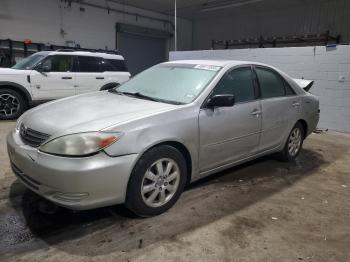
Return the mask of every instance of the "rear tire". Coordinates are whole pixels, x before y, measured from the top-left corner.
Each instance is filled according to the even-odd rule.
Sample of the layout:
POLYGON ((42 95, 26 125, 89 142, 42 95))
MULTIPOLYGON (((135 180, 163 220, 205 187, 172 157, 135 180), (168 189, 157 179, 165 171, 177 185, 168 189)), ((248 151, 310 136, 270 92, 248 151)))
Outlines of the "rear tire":
POLYGON ((0 120, 10 120, 18 118, 25 110, 27 107, 27 103, 26 101, 21 94, 14 90, 5 88, 6 89, 0 89, 0 120))
POLYGON ((294 160, 299 154, 302 148, 304 137, 304 128, 298 121, 292 129, 285 144, 284 149, 279 154, 279 159, 286 162, 294 160))
POLYGON ((187 171, 185 158, 183 156, 176 148, 166 145, 162 145, 151 149, 142 156, 134 167, 128 186, 125 205, 135 214, 142 217, 148 217, 158 215, 166 211, 174 205, 183 191, 186 183, 187 171))

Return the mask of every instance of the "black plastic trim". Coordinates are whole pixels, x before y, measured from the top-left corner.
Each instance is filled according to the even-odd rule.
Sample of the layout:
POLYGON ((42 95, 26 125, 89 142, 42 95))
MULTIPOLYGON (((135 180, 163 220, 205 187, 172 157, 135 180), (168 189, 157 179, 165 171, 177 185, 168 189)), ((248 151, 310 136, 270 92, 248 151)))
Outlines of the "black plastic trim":
POLYGON ((314 83, 314 81, 311 82, 305 87, 303 89, 308 92, 310 90, 314 83))
POLYGON ((33 101, 32 100, 32 98, 28 90, 24 87, 23 86, 13 82, 5 81, 0 81, 0 88, 3 87, 7 87, 5 86, 17 88, 22 92, 24 93, 26 97, 25 97, 28 101, 29 102, 33 101))
POLYGON ((117 83, 107 83, 109 84, 105 84, 105 85, 101 87, 100 91, 103 91, 111 89, 118 86, 119 85, 121 84, 117 83))

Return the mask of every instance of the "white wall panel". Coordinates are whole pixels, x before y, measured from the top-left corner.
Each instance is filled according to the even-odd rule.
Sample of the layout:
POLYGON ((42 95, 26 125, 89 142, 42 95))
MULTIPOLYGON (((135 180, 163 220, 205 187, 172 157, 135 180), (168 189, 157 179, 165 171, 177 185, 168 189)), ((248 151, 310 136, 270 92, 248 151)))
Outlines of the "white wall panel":
MULTIPOLYGON (((115 49, 116 45, 116 39, 115 26, 117 22, 124 23, 173 32, 173 30, 170 25, 160 21, 113 12, 109 13, 105 10, 83 5, 72 3, 71 7, 68 7, 67 1, 55 0, 1 0, 0 7, 0 38, 22 41, 27 38, 31 39, 34 42, 40 42, 60 45, 64 45, 67 40, 75 41, 77 43, 86 48, 102 48, 115 49), (80 11, 80 7, 86 8, 84 12, 80 11), (59 33, 62 27, 64 34, 59 33)), ((178 50, 192 50, 192 21, 178 18, 178 50)), ((133 7, 110 3, 110 7, 149 16, 160 19, 166 19, 172 22, 173 18, 166 15, 133 7)), ((90 0, 86 2, 104 5, 106 1, 90 0)), ((169 51, 173 49, 173 39, 170 39, 168 46, 169 51)))
POLYGON ((323 46, 311 47, 270 48, 260 49, 213 50, 192 51, 182 52, 170 52, 170 60, 207 59, 226 59, 256 61, 272 65, 279 68, 295 78, 302 78, 315 80, 315 83, 310 92, 319 96, 320 100, 321 117, 319 127, 323 128, 327 128, 350 133, 350 46, 340 45, 336 49, 328 50, 323 46), (342 75, 346 80, 343 82, 338 80, 342 75))

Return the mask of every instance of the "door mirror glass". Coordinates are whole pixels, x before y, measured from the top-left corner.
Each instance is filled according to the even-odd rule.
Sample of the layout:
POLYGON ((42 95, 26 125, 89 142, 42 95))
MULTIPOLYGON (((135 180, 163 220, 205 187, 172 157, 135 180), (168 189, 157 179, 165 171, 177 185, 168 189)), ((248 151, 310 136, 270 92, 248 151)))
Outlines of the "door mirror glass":
POLYGON ((234 95, 228 94, 218 94, 220 95, 215 95, 210 98, 207 103, 207 108, 222 107, 231 107, 233 106, 235 102, 235 98, 234 95))

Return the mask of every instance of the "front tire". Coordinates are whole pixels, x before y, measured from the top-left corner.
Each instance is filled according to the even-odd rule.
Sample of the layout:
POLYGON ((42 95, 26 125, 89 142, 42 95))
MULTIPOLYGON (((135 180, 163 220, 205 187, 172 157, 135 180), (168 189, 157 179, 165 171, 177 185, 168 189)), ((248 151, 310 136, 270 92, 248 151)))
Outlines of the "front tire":
POLYGON ((279 155, 280 160, 285 161, 291 161, 295 159, 299 154, 302 148, 304 137, 304 129, 302 125, 301 125, 298 121, 292 129, 289 135, 283 150, 279 155))
POLYGON ((174 205, 180 196, 184 189, 186 182, 187 173, 186 162, 182 154, 175 148, 171 146, 165 145, 153 148, 146 152, 139 160, 135 166, 128 185, 126 200, 126 206, 137 215, 143 217, 148 217, 161 214, 166 211, 174 205))
POLYGON ((0 120, 10 120, 18 118, 25 110, 27 106, 27 104, 24 98, 17 91, 9 89, 5 88, 7 89, 0 89, 0 120))

